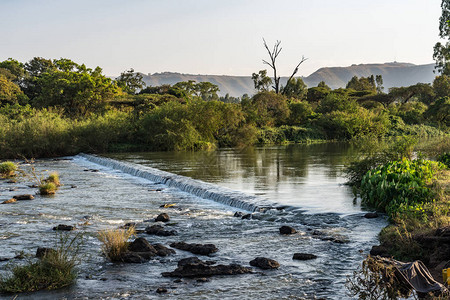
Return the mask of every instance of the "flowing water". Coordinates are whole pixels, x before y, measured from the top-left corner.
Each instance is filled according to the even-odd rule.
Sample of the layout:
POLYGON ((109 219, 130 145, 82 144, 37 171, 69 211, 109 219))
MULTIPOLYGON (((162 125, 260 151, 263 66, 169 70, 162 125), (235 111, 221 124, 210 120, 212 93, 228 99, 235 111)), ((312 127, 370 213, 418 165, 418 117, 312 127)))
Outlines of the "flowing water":
MULTIPOLYGON (((34 200, 0 205, 0 258, 11 258, 20 252, 33 254, 38 246, 52 246, 58 238, 52 228, 59 224, 77 225, 77 230, 66 234, 72 236, 79 232, 85 232, 77 284, 58 291, 22 294, 16 299, 157 299, 161 298, 184 299, 348 299, 344 285, 347 276, 355 270, 376 240, 377 233, 386 225, 385 219, 364 219, 364 212, 347 187, 342 172, 343 166, 355 153, 351 146, 344 144, 318 144, 320 145, 255 148, 243 151, 228 149, 212 152, 180 153, 134 153, 110 155, 114 160, 81 155, 64 160, 42 160, 36 162, 37 172, 58 171, 64 184, 54 196, 37 196, 34 200), (174 270, 179 259, 193 255, 177 249, 175 255, 151 260, 143 264, 111 264, 101 255, 100 244, 95 235, 99 230, 116 228, 128 222, 143 222, 148 225, 161 212, 167 212, 171 218, 169 226, 178 232, 177 236, 159 237, 141 234, 152 243, 170 244, 175 241, 184 241, 192 243, 214 243, 220 250, 210 257, 199 257, 223 264, 236 263, 247 266, 249 261, 258 256, 264 256, 277 260, 281 265, 278 270, 255 270, 254 274, 212 277, 209 282, 198 282, 194 279, 183 279, 181 283, 162 277, 160 273, 174 270), (318 259, 307 261, 294 261, 291 256, 297 252, 317 254, 318 259), (290 225, 300 233, 283 237, 277 230, 283 225, 290 225), (253 212, 253 218, 249 220, 233 217, 235 211, 253 212), (158 287, 166 287, 170 293, 161 295, 155 292, 158 287), (166 203, 177 204, 172 208, 159 208, 166 203)), ((0 201, 6 200, 14 195, 36 192, 25 179, 12 184, 4 180, 0 182, 0 201)), ((19 259, 0 263, 1 274, 6 274, 6 264, 21 263, 19 259)), ((3 295, 0 299, 12 299, 3 295)))

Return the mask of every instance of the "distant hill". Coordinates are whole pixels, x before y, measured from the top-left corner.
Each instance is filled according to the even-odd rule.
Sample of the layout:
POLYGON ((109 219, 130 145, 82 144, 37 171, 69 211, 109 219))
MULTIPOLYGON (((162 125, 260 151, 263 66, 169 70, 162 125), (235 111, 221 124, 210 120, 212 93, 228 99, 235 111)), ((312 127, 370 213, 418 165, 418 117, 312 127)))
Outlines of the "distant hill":
MULTIPOLYGON (((434 64, 420 65, 416 65, 408 63, 395 63, 375 64, 366 64, 354 65, 347 67, 329 67, 321 68, 307 77, 302 78, 309 88, 315 86, 321 81, 325 81, 327 85, 334 89, 346 86, 347 82, 354 76, 365 77, 372 75, 382 75, 384 83, 385 90, 391 87, 409 86, 418 83, 431 83, 436 75, 433 72, 434 68, 434 64)), ((228 94, 236 97, 245 94, 251 95, 255 93, 251 76, 202 75, 184 74, 169 72, 142 75, 147 85, 156 86, 164 84, 174 84, 181 81, 195 80, 197 82, 207 81, 217 85, 220 90, 220 95, 228 94)), ((287 78, 281 78, 282 83, 286 82, 287 78)))

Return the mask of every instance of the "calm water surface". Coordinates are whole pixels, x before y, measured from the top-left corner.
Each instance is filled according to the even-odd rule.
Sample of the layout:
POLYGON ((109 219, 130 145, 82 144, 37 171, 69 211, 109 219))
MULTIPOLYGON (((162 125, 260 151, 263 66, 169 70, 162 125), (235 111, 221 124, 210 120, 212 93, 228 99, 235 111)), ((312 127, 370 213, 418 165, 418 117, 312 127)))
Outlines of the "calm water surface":
MULTIPOLYGON (((55 196, 47 197, 36 195, 36 199, 0 206, 0 257, 12 258, 18 253, 34 254, 38 246, 52 246, 57 238, 51 227, 61 224, 77 225, 77 231, 64 233, 72 237, 78 232, 85 233, 77 284, 63 290, 19 295, 18 299, 235 299, 349 299, 344 286, 346 278, 358 266, 373 244, 377 243, 377 233, 387 224, 383 218, 367 220, 362 217, 364 212, 353 197, 342 176, 342 169, 347 160, 357 154, 347 144, 322 144, 317 145, 258 148, 250 150, 223 150, 215 152, 179 153, 134 153, 114 155, 116 159, 149 166, 188 176, 249 193, 254 193, 291 207, 289 209, 255 214, 252 220, 243 220, 232 216, 237 209, 196 197, 172 188, 91 163, 78 156, 65 160, 44 160, 36 162, 36 169, 44 174, 49 170, 59 172, 63 185, 55 196), (277 260, 281 266, 278 270, 260 271, 240 276, 218 276, 203 284, 187 278, 180 283, 161 276, 162 272, 174 270, 178 260, 193 255, 179 250, 172 256, 154 259, 145 264, 111 264, 102 255, 96 235, 99 230, 116 228, 127 222, 144 222, 138 226, 146 227, 161 211, 171 215, 170 227, 179 233, 175 237, 158 237, 141 234, 152 243, 169 244, 177 240, 195 243, 214 243, 220 250, 212 256, 199 258, 225 264, 236 263, 248 266, 249 261, 260 255, 277 260), (311 261, 294 261, 291 256, 297 252, 315 253, 319 258, 311 261), (277 231, 282 224, 295 227, 299 233, 291 236, 281 236, 277 231), (167 287, 169 294, 159 295, 154 291, 161 286, 167 287), (164 203, 176 203, 176 208, 159 208, 164 203)), ((0 182, 0 202, 15 195, 36 192, 25 179, 11 184, 4 180, 0 182)), ((7 275, 7 264, 22 263, 13 258, 8 262, 0 262, 0 274, 7 275)), ((0 299, 11 299, 14 295, 0 295, 0 299)))

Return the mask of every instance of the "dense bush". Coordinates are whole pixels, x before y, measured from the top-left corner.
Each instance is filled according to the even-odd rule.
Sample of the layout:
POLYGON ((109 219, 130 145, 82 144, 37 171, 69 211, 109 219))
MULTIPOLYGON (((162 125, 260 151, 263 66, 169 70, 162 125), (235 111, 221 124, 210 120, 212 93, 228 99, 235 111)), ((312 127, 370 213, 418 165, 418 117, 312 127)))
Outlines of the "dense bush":
POLYGON ((390 217, 394 218, 396 214, 406 210, 416 210, 421 211, 421 206, 425 203, 432 201, 434 194, 431 192, 430 185, 438 170, 442 169, 443 165, 437 162, 420 159, 410 160, 406 158, 400 161, 393 161, 369 171, 362 179, 361 183, 360 192, 363 204, 371 206, 383 211, 387 212, 390 217))

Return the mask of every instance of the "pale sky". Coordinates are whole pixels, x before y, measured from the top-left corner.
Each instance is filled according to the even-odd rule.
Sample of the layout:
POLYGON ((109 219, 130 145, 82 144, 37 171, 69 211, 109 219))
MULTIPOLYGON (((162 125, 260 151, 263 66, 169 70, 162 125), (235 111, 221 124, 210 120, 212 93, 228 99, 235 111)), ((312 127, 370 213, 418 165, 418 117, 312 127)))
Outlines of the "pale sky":
POLYGON ((0 62, 10 57, 25 62, 36 56, 47 58, 68 58, 91 67, 100 66, 106 75, 117 75, 130 67, 145 74, 165 71, 196 74, 227 75, 249 75, 267 67, 261 61, 268 58, 262 43, 263 36, 271 47, 277 40, 281 40, 283 49, 278 60, 279 72, 284 76, 289 75, 303 55, 309 59, 300 67, 298 75, 306 76, 321 67, 334 66, 346 66, 363 63, 406 62, 421 64, 433 63, 432 54, 434 45, 438 40, 438 24, 441 11, 439 0, 210 0, 0 0, 0 62))

